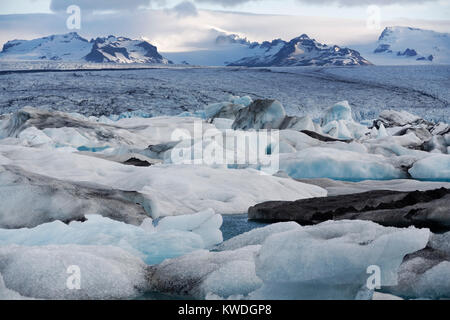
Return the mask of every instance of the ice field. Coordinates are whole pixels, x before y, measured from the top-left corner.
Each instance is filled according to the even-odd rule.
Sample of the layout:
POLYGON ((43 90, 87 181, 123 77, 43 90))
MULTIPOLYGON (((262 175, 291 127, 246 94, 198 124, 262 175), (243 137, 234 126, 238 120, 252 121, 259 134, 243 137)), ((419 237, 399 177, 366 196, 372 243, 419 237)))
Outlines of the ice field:
MULTIPOLYGON (((319 118, 324 110, 338 101, 349 100, 356 120, 376 118, 380 111, 393 108, 408 111, 429 120, 450 122, 447 109, 449 106, 450 66, 369 66, 361 68, 319 67, 266 68, 262 69, 230 68, 195 68, 177 67, 167 68, 153 67, 144 70, 25 73, 6 73, 12 69, 18 69, 17 65, 5 63, 1 65, 0 78, 0 113, 8 113, 28 105, 96 116, 122 113, 131 110, 141 110, 152 115, 175 115, 185 111, 193 111, 201 109, 207 104, 226 100, 229 94, 240 96, 248 95, 254 98, 273 98, 281 102, 289 115, 308 115, 314 118, 319 118)), ((96 66, 63 64, 55 62, 44 65, 37 63, 27 66, 35 69, 44 68, 61 70, 66 69, 92 68, 96 66)))
MULTIPOLYGON (((450 197, 447 191, 450 187, 449 67, 272 68, 268 69, 224 68, 152 68, 136 70, 81 70, 76 66, 63 72, 0 72, 0 299, 133 299, 158 296, 204 299, 374 299, 382 294, 404 299, 433 299, 450 298, 450 197), (348 219, 301 225, 293 221, 271 222, 248 221, 244 216, 250 207, 266 202, 299 201, 376 190, 391 190, 412 192, 397 202, 407 212, 397 221, 410 221, 409 225, 382 225, 368 220, 348 219), (82 274, 80 290, 71 290, 67 283, 68 267, 76 265, 82 274), (368 272, 374 265, 381 270, 380 288, 367 288, 368 272), (436 195, 414 199, 416 190, 439 190, 436 195), (440 228, 438 232, 414 223, 414 218, 440 228)), ((390 210, 370 197, 360 210, 390 210)))

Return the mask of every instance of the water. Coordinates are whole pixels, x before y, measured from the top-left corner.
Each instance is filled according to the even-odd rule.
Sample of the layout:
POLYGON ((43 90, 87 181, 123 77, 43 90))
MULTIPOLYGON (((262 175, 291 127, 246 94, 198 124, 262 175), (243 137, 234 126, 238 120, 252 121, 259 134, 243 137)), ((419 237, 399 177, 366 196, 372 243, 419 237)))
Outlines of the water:
POLYGON ((252 230, 256 228, 260 228, 265 226, 269 224, 269 223, 258 222, 254 221, 249 221, 247 214, 237 214, 235 215, 223 215, 223 223, 221 229, 223 235, 224 241, 241 234, 252 230))

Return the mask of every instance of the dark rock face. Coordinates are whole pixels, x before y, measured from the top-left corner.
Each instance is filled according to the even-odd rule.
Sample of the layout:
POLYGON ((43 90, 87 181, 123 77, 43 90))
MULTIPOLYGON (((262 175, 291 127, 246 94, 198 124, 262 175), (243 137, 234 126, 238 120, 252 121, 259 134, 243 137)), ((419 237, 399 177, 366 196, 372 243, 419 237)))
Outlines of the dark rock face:
POLYGON ((248 213, 249 219, 271 221, 295 221, 303 225, 315 224, 329 220, 355 219, 362 220, 369 220, 385 226, 404 227, 412 226, 429 228, 433 230, 450 230, 450 189, 442 188, 428 191, 400 192, 390 191, 373 191, 354 194, 299 200, 293 202, 279 201, 265 202, 249 208, 248 213))

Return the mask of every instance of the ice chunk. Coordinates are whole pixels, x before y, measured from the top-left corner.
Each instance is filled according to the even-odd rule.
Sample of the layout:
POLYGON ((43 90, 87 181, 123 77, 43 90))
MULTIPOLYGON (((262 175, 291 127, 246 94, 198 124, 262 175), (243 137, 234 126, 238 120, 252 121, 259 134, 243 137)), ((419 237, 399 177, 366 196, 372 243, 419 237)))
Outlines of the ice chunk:
POLYGON ((450 155, 446 154, 436 154, 417 161, 409 171, 409 172, 414 179, 434 181, 446 181, 450 182, 450 155))
POLYGON ((383 124, 381 123, 379 127, 377 135, 377 139, 384 138, 389 136, 383 124))
POLYGON ((262 282, 256 275, 255 270, 254 257, 261 246, 248 246, 237 250, 218 252, 197 251, 187 255, 178 258, 166 260, 160 264, 149 269, 149 277, 150 288, 155 291, 178 295, 184 295, 201 299, 207 296, 215 295, 224 298, 235 295, 244 295, 249 293, 261 286, 262 282))
POLYGON ((22 144, 26 146, 32 146, 30 147, 48 145, 49 147, 52 143, 53 145, 53 140, 47 135, 42 131, 37 129, 37 128, 33 126, 26 129, 19 133, 18 137, 22 144))
POLYGON ((256 259, 256 272, 258 277, 264 281, 264 285, 249 296, 254 299, 353 299, 365 284, 369 276, 367 272, 369 266, 377 266, 381 272, 381 285, 395 285, 397 281, 397 270, 406 254, 422 249, 426 246, 430 234, 428 229, 419 229, 411 228, 405 229, 385 228, 371 222, 363 221, 332 221, 313 226, 275 234, 266 239, 256 259))
POLYGON ((280 102, 276 100, 255 100, 249 107, 239 110, 236 116, 236 118, 232 126, 234 130, 240 129, 244 130, 253 129, 274 129, 279 128, 286 115, 284 108, 280 102))
POLYGON ((341 120, 335 121, 337 120, 332 120, 322 127, 322 131, 327 134, 338 139, 349 140, 353 138, 352 134, 347 127, 345 121, 341 120))
POLYGON ((20 295, 20 294, 14 291, 7 288, 5 284, 2 276, 0 272, 0 300, 23 300, 30 299, 20 295))
POLYGON ((387 127, 404 126, 410 124, 416 123, 422 120, 423 121, 421 118, 406 111, 386 110, 385 110, 380 113, 379 118, 387 127))
POLYGON ((337 180, 359 181, 364 180, 383 180, 405 178, 406 176, 402 170, 396 168, 383 157, 378 155, 360 153, 352 151, 342 150, 320 147, 311 147, 295 153, 285 154, 280 154, 280 169, 287 173, 291 177, 300 179, 305 178, 329 178, 337 180))
POLYGON ((213 124, 217 129, 222 130, 226 130, 231 129, 232 123, 233 125, 234 120, 230 119, 222 118, 216 118, 213 120, 213 124))
POLYGON ((7 288, 14 291, 23 296, 41 299, 121 299, 137 297, 147 290, 146 270, 147 266, 138 258, 119 248, 108 246, 85 246, 71 245, 31 247, 11 245, 13 246, 0 246, 0 273, 7 288), (78 291, 76 280, 69 277, 79 272, 80 277, 80 286, 78 291))
POLYGON ((302 228, 295 222, 284 222, 282 223, 276 223, 269 225, 265 227, 255 229, 232 238, 222 243, 215 248, 222 251, 227 250, 234 250, 250 245, 261 245, 265 240, 267 238, 273 234, 293 230, 302 228))
POLYGON ((240 104, 246 107, 248 107, 253 101, 251 97, 247 96, 241 96, 243 97, 235 96, 230 96, 229 101, 233 103, 234 104, 240 104))
POLYGON ((349 121, 353 121, 352 115, 352 111, 348 101, 342 101, 327 109, 322 119, 322 125, 325 125, 329 123, 329 122, 341 120, 349 121))
POLYGON ((129 166, 97 158, 70 153, 49 150, 0 145, 0 155, 6 157, 16 165, 34 173, 72 182, 92 182, 116 189, 128 191, 137 191, 150 202, 152 219, 160 216, 189 214, 210 208, 221 214, 241 213, 257 203, 272 200, 293 200, 326 195, 326 191, 318 187, 300 183, 293 180, 261 174, 257 171, 249 169, 238 170, 194 165, 156 165, 149 167, 141 167, 129 166))
POLYGON ((167 260, 159 265, 150 268, 149 279, 151 288, 156 291, 199 298, 208 297, 212 298, 267 299, 331 299, 352 299, 356 297, 373 296, 368 288, 363 289, 370 275, 366 272, 369 266, 375 265, 381 268, 381 286, 396 284, 398 267, 406 254, 424 248, 427 244, 430 233, 428 229, 407 229, 387 228, 368 221, 330 221, 314 226, 303 227, 295 223, 280 223, 253 230, 229 240, 216 248, 223 251, 215 252, 197 251, 178 258, 167 260))
POLYGON ((0 199, 1 203, 0 218, 0 228, 10 228, 33 227, 43 223, 58 220, 66 222, 84 219, 86 214, 97 214, 128 223, 138 225, 152 213, 150 200, 138 192, 128 191, 123 191, 92 183, 80 183, 68 181, 63 181, 53 178, 28 172, 18 167, 10 165, 0 166, 0 199))
POLYGON ((314 131, 316 130, 314 123, 311 118, 307 114, 306 116, 300 117, 290 117, 286 116, 280 126, 280 129, 289 129, 299 131, 305 130, 314 131))
POLYGON ((148 264, 156 264, 167 258, 175 257, 222 242, 222 235, 220 230, 221 222, 221 216, 209 211, 198 215, 193 215, 194 222, 189 224, 195 227, 190 231, 179 223, 184 222, 189 222, 190 218, 181 216, 173 219, 169 222, 161 220, 161 228, 156 227, 156 231, 148 227, 149 221, 140 227, 126 224, 95 215, 87 215, 87 222, 72 222, 68 225, 59 221, 43 224, 31 229, 20 229, 10 230, 0 229, 0 245, 12 244, 23 245, 56 245, 69 244, 92 245, 113 245, 124 249, 140 257, 148 264))
POLYGON ((160 221, 157 226, 157 231, 175 230, 186 231, 191 231, 201 236, 206 247, 208 247, 223 242, 222 234, 220 230, 222 223, 222 219, 221 215, 217 215, 212 208, 204 211, 189 215, 168 217, 165 218, 160 221))

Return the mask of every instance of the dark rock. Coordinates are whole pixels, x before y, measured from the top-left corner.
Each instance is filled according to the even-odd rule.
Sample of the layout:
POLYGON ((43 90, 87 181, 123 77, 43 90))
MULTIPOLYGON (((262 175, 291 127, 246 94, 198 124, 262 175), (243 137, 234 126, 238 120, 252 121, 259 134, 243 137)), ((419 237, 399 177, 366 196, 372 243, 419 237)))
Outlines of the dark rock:
POLYGON ((150 162, 143 160, 138 159, 134 157, 133 157, 122 163, 126 165, 131 165, 141 167, 148 167, 152 165, 150 162))
POLYGON ((354 140, 348 140, 338 139, 324 134, 320 134, 314 131, 304 130, 301 131, 301 132, 315 139, 325 142, 337 142, 335 141, 349 143, 353 141, 354 140))
POLYGON ((249 219, 275 222, 280 221, 295 221, 303 225, 317 224, 329 220, 337 220, 348 219, 369 220, 385 226, 404 227, 412 226, 429 228, 433 230, 450 230, 450 189, 442 188, 428 191, 401 192, 381 190, 352 194, 299 200, 291 202, 287 201, 274 201, 262 203, 249 208, 248 213, 249 219))

